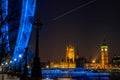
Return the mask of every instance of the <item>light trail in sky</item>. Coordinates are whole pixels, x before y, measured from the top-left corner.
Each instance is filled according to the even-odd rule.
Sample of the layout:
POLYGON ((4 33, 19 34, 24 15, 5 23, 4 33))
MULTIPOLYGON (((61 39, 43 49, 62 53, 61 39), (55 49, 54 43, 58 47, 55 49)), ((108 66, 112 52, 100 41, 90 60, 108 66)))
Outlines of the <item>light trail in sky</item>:
POLYGON ((70 10, 52 19, 54 20, 54 21, 59 19, 73 12, 78 10, 79 9, 84 7, 96 1, 97 0, 94 0, 90 1, 77 7, 70 10))

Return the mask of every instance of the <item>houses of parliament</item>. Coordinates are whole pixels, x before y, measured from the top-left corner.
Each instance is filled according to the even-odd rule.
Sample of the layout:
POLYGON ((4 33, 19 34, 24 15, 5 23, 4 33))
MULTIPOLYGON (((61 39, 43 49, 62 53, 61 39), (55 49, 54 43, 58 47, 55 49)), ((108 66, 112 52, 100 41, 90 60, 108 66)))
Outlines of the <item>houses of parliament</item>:
POLYGON ((66 54, 65 58, 66 56, 65 60, 63 60, 58 63, 52 62, 54 61, 50 62, 50 68, 70 68, 85 67, 87 69, 92 69, 90 68, 95 69, 110 69, 111 67, 111 66, 108 61, 109 58, 108 57, 109 53, 108 55, 108 46, 105 40, 101 43, 103 44, 100 46, 101 51, 100 54, 100 62, 97 63, 96 61, 86 62, 85 59, 80 57, 80 55, 75 53, 75 47, 72 45, 67 45, 66 48, 66 54))

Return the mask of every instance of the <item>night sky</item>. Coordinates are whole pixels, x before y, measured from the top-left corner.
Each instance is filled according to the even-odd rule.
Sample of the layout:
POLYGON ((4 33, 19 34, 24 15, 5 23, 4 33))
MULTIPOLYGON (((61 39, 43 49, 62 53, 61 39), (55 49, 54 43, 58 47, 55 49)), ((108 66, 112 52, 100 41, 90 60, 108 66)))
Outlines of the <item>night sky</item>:
MULTIPOLYGON (((63 58, 65 58, 65 45, 69 43, 73 43, 74 45, 78 47, 79 52, 80 56, 82 56, 89 60, 90 56, 93 58, 101 56, 100 55, 100 46, 102 42, 104 39, 106 40, 109 47, 109 56, 110 60, 113 56, 114 55, 119 55, 120 53, 120 2, 117 2, 120 0, 39 0, 39 2, 37 2, 37 7, 36 14, 38 18, 39 16, 42 23, 43 23, 42 30, 40 30, 39 39, 40 43, 39 44, 39 52, 42 63, 44 61, 53 60, 58 61, 63 58)), ((35 49, 35 30, 33 30, 30 42, 30 49, 33 50, 35 49)))

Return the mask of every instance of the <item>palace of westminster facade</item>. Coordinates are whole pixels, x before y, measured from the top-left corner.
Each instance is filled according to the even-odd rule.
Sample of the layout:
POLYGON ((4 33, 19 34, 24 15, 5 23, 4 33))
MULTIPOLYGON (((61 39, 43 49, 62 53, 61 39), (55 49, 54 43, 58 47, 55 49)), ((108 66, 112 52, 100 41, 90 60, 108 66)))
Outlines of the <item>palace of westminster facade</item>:
POLYGON ((108 59, 108 46, 105 41, 103 41, 101 47, 100 46, 101 50, 100 59, 100 62, 97 63, 96 61, 89 62, 89 63, 84 60, 84 58, 81 58, 79 55, 75 54, 75 47, 71 45, 66 46, 66 59, 65 60, 58 62, 60 63, 50 62, 50 68, 70 68, 83 67, 83 66, 87 69, 92 69, 90 68, 95 69, 108 69, 112 68, 111 64, 109 64, 108 59))

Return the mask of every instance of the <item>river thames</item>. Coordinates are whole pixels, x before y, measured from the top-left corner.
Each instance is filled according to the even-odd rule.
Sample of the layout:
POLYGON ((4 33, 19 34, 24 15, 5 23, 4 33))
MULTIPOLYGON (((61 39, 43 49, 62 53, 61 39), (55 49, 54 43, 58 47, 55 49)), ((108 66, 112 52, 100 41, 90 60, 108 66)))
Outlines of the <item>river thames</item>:
POLYGON ((50 70, 44 70, 42 71, 42 75, 44 79, 45 80, 120 80, 120 71, 119 70, 113 71, 112 70, 108 72, 109 71, 105 72, 107 71, 91 71, 76 69, 78 70, 73 69, 75 70, 71 69, 70 70, 62 69, 52 69, 50 70))

